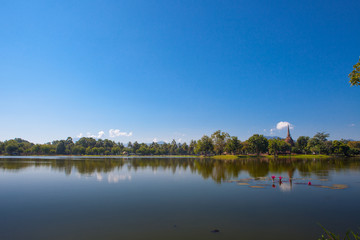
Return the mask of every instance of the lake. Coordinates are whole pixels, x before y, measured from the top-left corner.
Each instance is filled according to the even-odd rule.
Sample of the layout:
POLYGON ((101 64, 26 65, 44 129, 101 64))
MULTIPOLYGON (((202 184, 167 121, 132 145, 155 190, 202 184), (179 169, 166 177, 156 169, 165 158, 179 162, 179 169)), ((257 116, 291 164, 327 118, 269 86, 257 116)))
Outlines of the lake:
POLYGON ((348 229, 358 230, 360 223, 360 159, 285 159, 273 160, 252 158, 233 161, 191 158, 100 158, 78 157, 0 157, 0 239, 38 239, 196 239, 262 239, 291 240, 318 239, 322 233, 319 223, 336 233, 343 233, 348 229), (271 176, 276 176, 273 182, 271 176))

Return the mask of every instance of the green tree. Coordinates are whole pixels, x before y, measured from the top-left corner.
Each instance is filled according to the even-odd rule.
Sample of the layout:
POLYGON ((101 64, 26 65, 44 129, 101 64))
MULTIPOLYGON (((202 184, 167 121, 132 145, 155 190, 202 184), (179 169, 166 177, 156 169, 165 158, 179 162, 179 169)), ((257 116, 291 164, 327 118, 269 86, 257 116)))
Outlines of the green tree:
POLYGON ((0 141, 0 154, 4 153, 5 149, 5 144, 4 143, 0 141))
POLYGON ((306 152, 306 148, 309 140, 311 138, 307 136, 301 136, 297 139, 296 144, 296 146, 300 151, 304 153, 306 152))
POLYGON ((87 155, 92 155, 93 153, 92 149, 90 146, 86 148, 85 153, 87 155))
POLYGON ((204 135, 201 139, 197 141, 197 144, 195 149, 195 153, 200 154, 206 155, 212 153, 213 151, 213 143, 211 138, 206 135, 204 135))
POLYGON ((65 152, 66 154, 70 154, 72 153, 72 149, 74 145, 73 139, 70 137, 68 137, 65 142, 65 148, 66 146, 65 152))
POLYGON ((179 153, 182 155, 184 155, 188 153, 189 146, 185 143, 183 143, 180 148, 181 152, 179 153))
POLYGON ((195 153, 195 150, 197 143, 195 140, 191 140, 189 146, 189 150, 188 151, 190 152, 188 152, 190 155, 195 153))
POLYGON ((135 141, 132 146, 132 150, 135 154, 136 152, 140 147, 140 144, 136 141, 135 141))
POLYGON ((103 147, 99 147, 98 150, 98 154, 100 155, 104 155, 105 151, 105 148, 103 147))
POLYGON ((81 155, 85 154, 86 150, 86 148, 82 146, 76 145, 75 145, 72 150, 72 153, 76 155, 81 155))
POLYGON ((18 154, 19 154, 19 144, 14 140, 10 140, 5 142, 5 149, 6 153, 11 155, 18 154))
POLYGON ((332 152, 337 155, 345 155, 345 156, 349 155, 350 147, 346 144, 340 141, 335 140, 335 141, 332 142, 332 152))
POLYGON ((350 81, 351 86, 360 85, 360 57, 358 62, 359 63, 357 63, 353 66, 353 70, 348 76, 350 80, 349 83, 350 81))
POLYGON ((283 153, 291 152, 291 145, 283 140, 281 140, 280 143, 280 151, 283 153))
POLYGON ((56 146, 56 154, 65 154, 66 147, 65 145, 65 141, 61 140, 56 146))
POLYGON ((239 154, 241 150, 242 147, 241 142, 237 137, 233 136, 233 137, 227 139, 226 144, 224 150, 229 153, 234 154, 239 154))
POLYGON ((225 132, 221 132, 221 130, 219 130, 215 132, 211 135, 211 138, 213 142, 214 150, 216 154, 221 155, 224 151, 224 150, 226 143, 230 136, 229 134, 225 132))
POLYGON ((260 155, 260 153, 264 153, 268 151, 268 141, 263 135, 255 134, 253 136, 248 139, 249 144, 252 152, 258 154, 256 155, 260 155))
POLYGON ((314 139, 315 138, 322 142, 326 142, 328 137, 331 136, 327 133, 323 132, 318 132, 314 135, 314 139))
POLYGON ((319 132, 315 134, 313 138, 309 139, 307 146, 307 150, 308 148, 311 152, 321 154, 327 154, 330 152, 331 148, 331 142, 326 139, 329 137, 329 134, 324 132, 319 132))
POLYGON ((40 146, 42 145, 38 144, 35 144, 37 145, 32 146, 31 151, 31 153, 36 154, 41 154, 40 146))
POLYGON ((282 140, 278 138, 273 138, 275 139, 269 139, 268 141, 269 145, 268 146, 269 154, 274 154, 272 155, 277 156, 279 152, 281 149, 281 142, 282 140))
POLYGON ((174 138, 171 143, 170 150, 170 154, 172 154, 172 155, 177 153, 178 147, 178 146, 174 138))
POLYGON ((251 153, 251 148, 249 143, 248 140, 243 142, 242 143, 241 151, 239 151, 243 154, 246 154, 251 153))
POLYGON ((121 154, 121 150, 122 150, 119 146, 115 146, 111 148, 111 153, 114 155, 120 155, 121 154))
POLYGON ((50 144, 42 144, 40 147, 40 152, 41 150, 42 154, 46 155, 53 154, 56 152, 55 146, 50 144))
POLYGON ((148 147, 144 144, 140 146, 139 149, 136 150, 136 153, 142 155, 147 155, 149 152, 148 147))
POLYGON ((269 144, 268 146, 269 154, 273 154, 275 156, 279 154, 280 153, 285 153, 290 152, 291 148, 291 145, 287 143, 283 140, 279 138, 276 138, 268 140, 269 144))

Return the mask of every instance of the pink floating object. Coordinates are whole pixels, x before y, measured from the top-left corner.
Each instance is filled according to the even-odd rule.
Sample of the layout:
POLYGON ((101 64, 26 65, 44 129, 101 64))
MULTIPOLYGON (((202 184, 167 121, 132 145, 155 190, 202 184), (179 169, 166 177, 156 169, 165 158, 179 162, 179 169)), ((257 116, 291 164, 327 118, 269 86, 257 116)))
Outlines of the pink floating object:
POLYGON ((280 175, 279 178, 280 182, 282 179, 282 177, 280 175))
POLYGON ((271 176, 271 177, 274 182, 275 177, 276 176, 271 176))
POLYGON ((309 180, 308 185, 311 185, 311 182, 309 180))

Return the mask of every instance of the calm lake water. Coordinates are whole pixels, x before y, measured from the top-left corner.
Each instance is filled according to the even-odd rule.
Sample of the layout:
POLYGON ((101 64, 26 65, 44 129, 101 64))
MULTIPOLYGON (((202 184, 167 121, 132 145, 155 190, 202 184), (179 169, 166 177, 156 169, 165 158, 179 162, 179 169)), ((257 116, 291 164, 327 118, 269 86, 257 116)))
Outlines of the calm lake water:
POLYGON ((343 233, 350 228, 356 231, 360 225, 360 159, 354 159, 288 160, 245 159, 236 161, 221 161, 190 158, 73 158, 51 157, 31 158, 1 157, 0 162, 0 239, 88 239, 260 239, 292 240, 317 239, 323 233, 317 222, 336 232, 343 233), (271 178, 274 174, 277 178, 273 182, 271 178), (279 175, 284 178, 279 182, 279 175), (220 232, 214 233, 215 228, 220 232))

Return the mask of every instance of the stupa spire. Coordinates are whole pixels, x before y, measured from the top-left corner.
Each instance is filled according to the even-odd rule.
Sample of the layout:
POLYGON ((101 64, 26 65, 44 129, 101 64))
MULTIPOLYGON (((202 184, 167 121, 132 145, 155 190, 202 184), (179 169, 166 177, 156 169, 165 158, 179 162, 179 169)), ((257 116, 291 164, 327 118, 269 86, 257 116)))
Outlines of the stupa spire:
POLYGON ((289 124, 288 127, 287 137, 292 137, 290 135, 289 124))
POLYGON ((292 146, 294 146, 295 145, 293 139, 291 138, 289 125, 290 125, 289 123, 288 127, 287 138, 286 136, 285 142, 286 142, 292 146))

